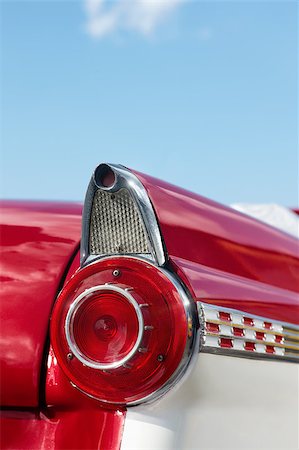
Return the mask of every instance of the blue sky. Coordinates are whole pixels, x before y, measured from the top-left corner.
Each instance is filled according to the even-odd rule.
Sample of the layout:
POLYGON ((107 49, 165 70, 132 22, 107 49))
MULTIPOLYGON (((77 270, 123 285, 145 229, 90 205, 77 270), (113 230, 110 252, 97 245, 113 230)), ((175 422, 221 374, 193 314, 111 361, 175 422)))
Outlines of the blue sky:
POLYGON ((241 202, 274 202, 294 206, 298 204, 297 96, 297 2, 194 1, 170 0, 146 4, 145 0, 124 2, 99 0, 65 1, 1 1, 1 196, 7 198, 82 200, 93 168, 102 161, 120 163, 179 185, 224 203, 241 202))

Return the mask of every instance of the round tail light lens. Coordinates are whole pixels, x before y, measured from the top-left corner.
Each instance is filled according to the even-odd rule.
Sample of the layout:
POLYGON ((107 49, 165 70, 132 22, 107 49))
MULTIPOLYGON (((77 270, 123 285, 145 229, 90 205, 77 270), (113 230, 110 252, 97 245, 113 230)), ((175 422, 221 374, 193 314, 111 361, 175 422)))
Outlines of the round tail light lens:
POLYGON ((136 258, 111 258, 98 261, 80 270, 72 277, 59 296, 54 307, 51 323, 51 342, 59 364, 71 382, 83 392, 105 403, 125 405, 135 404, 160 396, 179 380, 188 367, 192 355, 196 353, 197 335, 197 317, 195 304, 187 296, 175 279, 165 271, 151 264, 136 258))
POLYGON ((123 365, 134 355, 140 344, 143 333, 143 317, 137 302, 129 293, 117 286, 97 286, 87 290, 78 296, 67 313, 65 325, 65 332, 68 344, 71 352, 76 357, 84 364, 89 367, 97 369, 112 369, 123 365))

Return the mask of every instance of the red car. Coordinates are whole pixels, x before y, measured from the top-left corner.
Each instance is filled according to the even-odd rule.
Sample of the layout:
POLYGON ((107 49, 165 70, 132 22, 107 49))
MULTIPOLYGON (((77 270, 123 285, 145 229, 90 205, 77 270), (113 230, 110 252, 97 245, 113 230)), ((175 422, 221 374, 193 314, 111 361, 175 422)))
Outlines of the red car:
POLYGON ((1 284, 1 449, 92 449, 115 450, 147 449, 268 448, 296 449, 298 442, 299 281, 299 240, 285 232, 235 210, 169 184, 118 165, 102 164, 96 168, 89 185, 84 203, 81 235, 81 204, 4 201, 1 205, 1 245, 2 255, 1 284))

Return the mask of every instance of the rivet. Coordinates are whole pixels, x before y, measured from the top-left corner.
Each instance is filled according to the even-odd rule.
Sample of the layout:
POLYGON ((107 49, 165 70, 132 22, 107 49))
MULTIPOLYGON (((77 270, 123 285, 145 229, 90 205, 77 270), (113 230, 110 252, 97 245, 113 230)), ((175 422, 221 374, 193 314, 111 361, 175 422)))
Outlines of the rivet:
POLYGON ((121 274, 120 270, 116 269, 112 272, 112 273, 114 277, 116 277, 120 276, 120 272, 121 274))
POLYGON ((73 355, 70 351, 67 355, 67 359, 70 360, 74 359, 73 358, 73 355))
POLYGON ((161 362, 164 360, 164 356, 161 354, 159 354, 157 358, 158 361, 161 362))

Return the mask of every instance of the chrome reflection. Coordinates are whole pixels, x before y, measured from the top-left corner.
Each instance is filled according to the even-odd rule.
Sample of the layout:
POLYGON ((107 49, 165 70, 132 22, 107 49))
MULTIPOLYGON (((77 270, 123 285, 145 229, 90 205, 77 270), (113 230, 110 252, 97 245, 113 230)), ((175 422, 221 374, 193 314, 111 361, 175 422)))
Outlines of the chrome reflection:
POLYGON ((88 186, 84 204, 82 224, 81 253, 81 266, 85 266, 99 257, 120 254, 128 254, 145 257, 152 260, 159 266, 163 266, 167 260, 158 223, 152 204, 144 187, 137 177, 129 170, 121 165, 107 164, 100 164, 95 170, 88 186), (108 245, 103 245, 103 239, 109 240, 108 245), (97 236, 101 238, 101 246, 97 241, 97 236), (123 237, 125 244, 121 242, 123 237), (128 243, 128 236, 131 237, 128 243))
POLYGON ((220 307, 203 303, 199 303, 198 308, 199 313, 203 318, 204 326, 202 351, 206 353, 215 353, 251 358, 267 358, 295 362, 299 362, 299 326, 293 324, 275 321, 271 319, 253 315, 237 310, 220 307))

